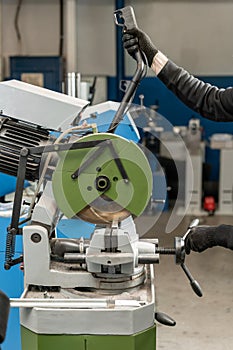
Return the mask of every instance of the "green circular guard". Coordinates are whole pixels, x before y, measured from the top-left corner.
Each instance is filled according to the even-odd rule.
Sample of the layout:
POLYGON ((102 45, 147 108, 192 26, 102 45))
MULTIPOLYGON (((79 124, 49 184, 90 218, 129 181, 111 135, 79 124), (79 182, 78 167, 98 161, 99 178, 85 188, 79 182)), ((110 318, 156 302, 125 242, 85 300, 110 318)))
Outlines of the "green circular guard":
POLYGON ((147 159, 140 147, 133 142, 116 135, 108 133, 97 133, 82 137, 77 142, 87 142, 87 148, 73 149, 66 151, 59 152, 59 161, 53 175, 52 183, 54 196, 60 210, 69 218, 79 216, 87 221, 96 223, 101 222, 109 222, 115 219, 120 220, 129 215, 138 216, 143 212, 151 196, 152 188, 152 173, 147 159), (88 147, 88 141, 101 141, 96 147, 88 147))

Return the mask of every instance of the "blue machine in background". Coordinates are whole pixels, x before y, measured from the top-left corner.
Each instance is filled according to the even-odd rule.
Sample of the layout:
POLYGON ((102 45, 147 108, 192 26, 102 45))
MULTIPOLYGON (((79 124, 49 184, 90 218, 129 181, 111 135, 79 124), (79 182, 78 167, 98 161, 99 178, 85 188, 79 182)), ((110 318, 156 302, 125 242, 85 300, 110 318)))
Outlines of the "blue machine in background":
POLYGON ((63 70, 63 58, 60 56, 11 56, 10 59, 10 78, 24 81, 33 84, 58 92, 62 92, 63 70))
MULTIPOLYGON (((233 133, 233 123, 216 122, 203 118, 197 113, 196 113, 186 106, 156 77, 146 77, 141 82, 135 94, 134 103, 139 104, 140 101, 139 96, 143 94, 144 96, 144 103, 147 108, 155 104, 159 106, 158 112, 168 119, 170 123, 175 126, 188 125, 189 120, 192 118, 197 118, 201 119, 201 124, 204 130, 203 138, 208 144, 210 136, 216 133, 233 133)), ((214 181, 218 181, 219 177, 219 150, 214 150, 207 147, 206 150, 206 162, 211 165, 211 169, 210 180, 214 181)), ((233 85, 233 76, 198 76, 202 81, 207 82, 220 88, 226 88, 233 85)), ((108 77, 108 99, 113 100, 117 100, 117 90, 116 77, 108 77)))

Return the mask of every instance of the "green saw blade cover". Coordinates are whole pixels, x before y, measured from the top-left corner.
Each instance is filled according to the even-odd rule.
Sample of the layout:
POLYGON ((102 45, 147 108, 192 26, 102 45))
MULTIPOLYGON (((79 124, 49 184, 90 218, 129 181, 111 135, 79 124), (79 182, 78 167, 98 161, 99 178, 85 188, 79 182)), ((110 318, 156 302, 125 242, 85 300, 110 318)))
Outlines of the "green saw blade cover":
POLYGON ((69 218, 73 217, 86 207, 91 206, 94 201, 101 196, 104 200, 113 201, 130 212, 134 216, 139 216, 144 210, 147 205, 152 193, 152 172, 148 161, 142 150, 137 144, 122 137, 108 133, 97 133, 82 137, 76 142, 81 142, 97 140, 104 140, 97 147, 91 148, 85 148, 74 150, 70 150, 59 152, 59 160, 53 175, 52 182, 54 196, 59 209, 69 218), (98 191, 96 184, 96 178, 103 178, 108 179, 109 185, 105 191, 98 191), (117 158, 119 159, 127 175, 128 182, 123 179, 122 172, 117 163, 117 158), (72 179, 72 174, 76 172, 80 167, 84 167, 76 179, 72 179), (115 154, 114 156, 106 140, 110 140, 115 154), (101 146, 101 152, 97 151, 101 146))

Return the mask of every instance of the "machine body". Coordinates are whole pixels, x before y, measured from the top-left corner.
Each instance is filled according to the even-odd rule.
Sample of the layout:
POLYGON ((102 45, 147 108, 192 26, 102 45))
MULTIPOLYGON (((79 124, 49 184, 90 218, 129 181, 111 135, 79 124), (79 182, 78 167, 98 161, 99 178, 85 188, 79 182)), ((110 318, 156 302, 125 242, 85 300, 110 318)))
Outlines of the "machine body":
MULTIPOLYGON (((1 169, 4 170, 10 156, 4 158, 4 151, 16 153, 17 175, 17 182, 12 217, 7 236, 5 268, 9 269, 14 265, 20 263, 24 273, 25 290, 19 300, 11 299, 11 307, 20 307, 20 320, 22 328, 22 350, 46 350, 50 348, 63 349, 105 349, 109 348, 127 350, 151 350, 156 348, 155 319, 167 325, 175 326, 175 321, 156 310, 155 303, 154 271, 153 264, 158 263, 160 254, 174 254, 176 264, 180 265, 189 279, 193 290, 201 297, 201 292, 198 284, 193 278, 184 263, 185 255, 183 238, 177 236, 173 249, 160 248, 156 238, 150 240, 140 239, 134 223, 134 218, 141 215, 150 201, 153 186, 151 166, 141 146, 121 135, 120 128, 124 123, 129 133, 137 134, 135 124, 127 111, 134 92, 143 74, 144 66, 140 52, 138 52, 136 73, 123 98, 104 131, 98 132, 101 121, 101 113, 95 124, 87 124, 88 117, 84 120, 80 117, 86 101, 79 101, 79 108, 70 120, 69 128, 64 128, 66 121, 54 128, 53 122, 45 122, 51 127, 19 118, 2 116, 1 136, 4 137, 5 128, 14 125, 20 129, 26 126, 28 131, 38 133, 37 143, 22 143, 16 150, 13 144, 2 147, 1 169), (20 216, 20 209, 23 197, 23 186, 25 179, 36 180, 38 184, 34 197, 29 204, 28 216, 21 221, 20 216), (62 219, 72 221, 72 238, 59 238, 57 228, 62 219), (75 234, 76 228, 83 220, 93 224, 92 234, 86 239, 84 234, 75 234), (15 239, 19 234, 23 238, 23 256, 15 256, 15 239)), ((132 7, 119 10, 125 26, 135 26, 136 22, 132 7)), ((49 104, 56 105, 60 115, 60 93, 53 97, 49 95, 49 104)), ((66 99, 67 112, 71 110, 75 104, 73 100, 66 99)), ((39 90, 38 96, 39 102, 46 95, 46 91, 39 90)), ((14 164, 7 172, 16 172, 14 164)), ((34 102, 36 99, 35 89, 32 88, 34 102)), ((26 90, 31 94, 29 84, 26 90)), ((16 138, 21 139, 17 132, 16 138)), ((98 115, 98 105, 95 108, 98 115)))

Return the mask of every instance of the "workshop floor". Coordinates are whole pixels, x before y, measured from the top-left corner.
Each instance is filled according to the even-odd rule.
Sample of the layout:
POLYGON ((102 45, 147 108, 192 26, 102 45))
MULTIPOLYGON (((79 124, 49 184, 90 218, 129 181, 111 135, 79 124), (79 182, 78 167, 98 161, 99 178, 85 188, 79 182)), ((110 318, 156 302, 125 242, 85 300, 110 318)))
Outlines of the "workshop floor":
MULTIPOLYGON (((219 247, 214 247, 200 254, 194 252, 190 255, 186 257, 186 263, 195 278, 201 286, 203 291, 203 296, 201 299, 193 293, 188 280, 180 267, 174 263, 174 257, 170 256, 162 256, 159 264, 155 266, 157 310, 166 313, 176 320, 176 327, 169 327, 158 324, 157 331, 157 350, 198 350, 202 349, 209 350, 233 350, 233 252, 229 250, 219 247)), ((164 233, 167 220, 168 213, 164 213, 157 223, 150 230, 146 237, 155 237, 159 238, 159 246, 173 247, 173 236, 183 236, 189 224, 194 217, 190 217, 186 216, 176 230, 171 233, 164 233)), ((227 216, 214 215, 213 217, 203 216, 199 224, 215 225, 220 223, 233 224, 233 217, 227 216)), ((153 217, 149 216, 144 218, 137 225, 138 231, 143 230, 147 227, 152 226, 153 217)))

